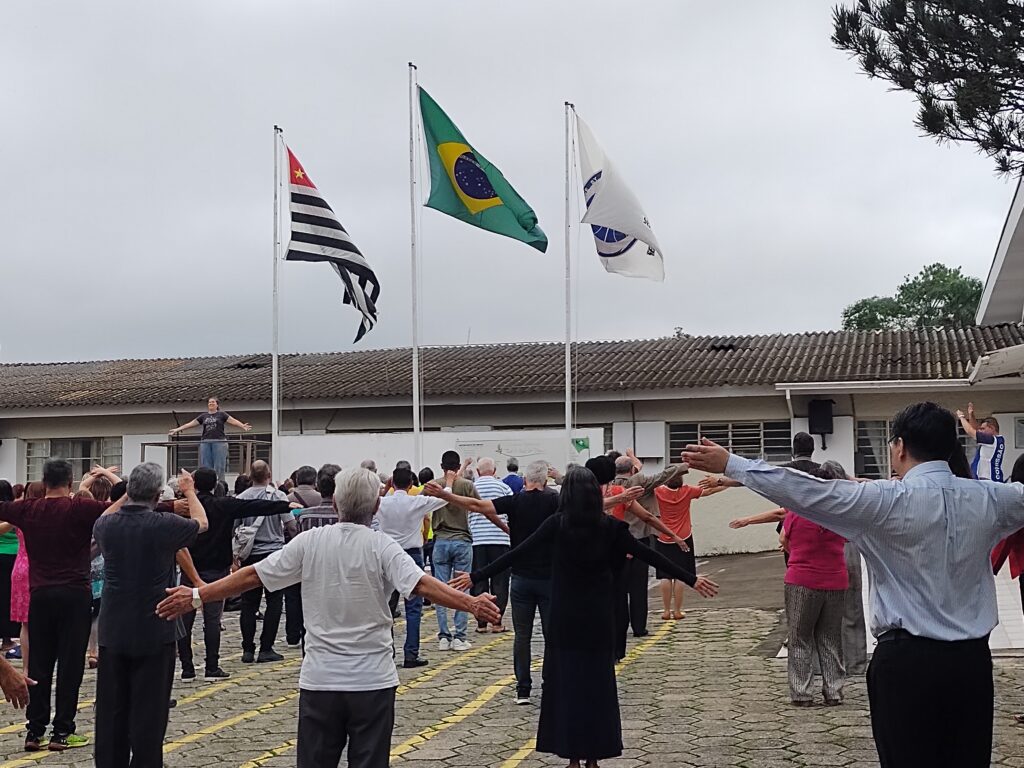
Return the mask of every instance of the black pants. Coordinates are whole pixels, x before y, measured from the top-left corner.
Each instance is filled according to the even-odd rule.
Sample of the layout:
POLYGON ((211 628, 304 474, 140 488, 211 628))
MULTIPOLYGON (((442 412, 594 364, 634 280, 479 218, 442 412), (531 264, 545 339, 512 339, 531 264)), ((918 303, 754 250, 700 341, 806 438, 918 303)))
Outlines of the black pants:
POLYGON ((301 582, 288 587, 284 589, 286 642, 290 645, 298 645, 302 640, 305 633, 301 589, 301 582))
POLYGON ((347 743, 349 768, 386 768, 389 764, 390 742, 394 724, 395 688, 359 692, 348 692, 301 690, 299 699, 297 768, 337 768, 347 743))
POLYGON ((97 768, 161 768, 163 764, 163 743, 166 732, 175 662, 175 643, 168 643, 157 652, 143 656, 130 656, 101 646, 96 691, 96 713, 94 759, 97 768))
POLYGON ((29 639, 30 643, 29 676, 37 684, 29 688, 29 701, 27 712, 29 735, 43 737, 51 715, 51 691, 56 666, 56 694, 53 733, 59 737, 74 733, 80 686, 82 681, 91 623, 91 592, 89 587, 54 586, 35 589, 30 594, 29 639))
POLYGON ((546 630, 550 620, 551 586, 551 579, 536 579, 513 576, 510 589, 512 620, 515 634, 513 649, 514 670, 517 682, 517 695, 529 697, 532 690, 531 658, 532 654, 532 639, 535 615, 539 609, 542 632, 546 639, 546 630))
POLYGON ((937 766, 955 766, 959 768, 989 768, 991 760, 994 698, 991 656, 987 638, 956 642, 943 642, 905 635, 891 641, 882 640, 875 649, 867 674, 872 729, 882 768, 933 768, 937 766))
MULTIPOLYGON (((203 603, 203 631, 205 651, 205 670, 209 672, 216 671, 219 667, 219 659, 221 640, 221 624, 224 608, 224 601, 203 603)), ((186 635, 178 641, 177 648, 183 671, 194 671, 192 636, 196 613, 191 611, 182 617, 186 635)), ((229 569, 207 570, 199 571, 199 575, 203 582, 210 583, 228 575, 229 569)), ((182 574, 181 584, 190 587, 194 586, 186 575, 182 574)))
POLYGON ((14 554, 0 554, 0 638, 4 639, 17 638, 20 633, 20 623, 10 620, 11 591, 11 575, 16 557, 14 554))
MULTIPOLYGON (((504 615, 508 602, 509 596, 510 570, 506 570, 488 580, 484 580, 473 585, 471 595, 479 595, 489 592, 495 596, 497 606, 501 614, 504 615)), ((510 546, 502 544, 473 545, 473 570, 478 571, 496 560, 510 550, 510 546)), ((482 628, 488 626, 478 622, 478 626, 482 628)))
MULTIPOLYGON (((616 581, 616 638, 617 660, 625 656, 627 630, 631 625, 634 636, 639 637, 647 633, 649 567, 647 563, 637 558, 629 558, 623 566, 616 581)), ((649 546, 647 539, 638 539, 639 544, 649 546)))
MULTIPOLYGON (((260 586, 243 593, 240 621, 243 652, 255 652, 256 613, 259 609, 264 592, 264 588, 260 586)), ((282 613, 284 591, 266 591, 266 608, 260 640, 260 651, 271 651, 275 643, 282 613)), ((242 566, 252 565, 268 557, 270 553, 250 556, 242 566)))

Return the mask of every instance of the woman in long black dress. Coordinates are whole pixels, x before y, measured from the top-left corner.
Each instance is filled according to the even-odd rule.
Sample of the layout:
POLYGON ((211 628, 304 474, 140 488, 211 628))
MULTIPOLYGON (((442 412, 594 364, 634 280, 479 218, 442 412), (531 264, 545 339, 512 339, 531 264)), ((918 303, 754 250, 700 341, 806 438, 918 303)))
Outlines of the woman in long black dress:
POLYGON ((520 557, 539 548, 550 548, 552 567, 551 621, 546 637, 543 674, 544 680, 536 750, 565 757, 574 768, 584 761, 589 768, 594 768, 599 760, 622 755, 621 727, 615 675, 613 575, 629 554, 643 560, 687 584, 706 597, 713 597, 719 589, 714 582, 686 571, 657 552, 637 543, 624 523, 604 514, 600 486, 591 470, 576 467, 568 472, 562 486, 558 512, 545 521, 526 541, 485 568, 471 574, 470 579, 478 583, 508 568, 520 557))

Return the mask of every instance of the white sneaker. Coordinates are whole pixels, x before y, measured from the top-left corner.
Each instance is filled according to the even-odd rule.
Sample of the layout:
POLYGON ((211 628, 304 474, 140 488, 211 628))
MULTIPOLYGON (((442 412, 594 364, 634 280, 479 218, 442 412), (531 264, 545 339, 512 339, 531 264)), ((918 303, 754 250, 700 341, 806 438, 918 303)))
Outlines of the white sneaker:
POLYGON ((455 638, 451 643, 451 650, 458 651, 464 651, 468 650, 472 647, 471 643, 463 639, 459 638, 455 638))
POLYGON ((443 637, 439 639, 438 646, 439 651, 449 651, 452 647, 452 642, 447 638, 443 637))
POLYGON ((515 698, 515 705, 529 705, 531 700, 529 696, 517 694, 515 698))

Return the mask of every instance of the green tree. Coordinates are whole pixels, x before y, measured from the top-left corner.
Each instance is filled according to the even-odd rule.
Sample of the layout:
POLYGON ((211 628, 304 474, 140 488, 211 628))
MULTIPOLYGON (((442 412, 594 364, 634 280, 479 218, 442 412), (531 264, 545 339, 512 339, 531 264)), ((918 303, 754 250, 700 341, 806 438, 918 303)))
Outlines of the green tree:
POLYGON ((893 297, 866 297, 846 307, 842 314, 842 326, 844 330, 870 330, 938 327, 959 328, 973 325, 983 289, 982 282, 976 278, 964 275, 959 267, 955 269, 937 263, 925 267, 917 276, 906 276, 893 297))
POLYGON ((1005 174, 1024 172, 1024 4, 1019 0, 857 0, 849 7, 838 6, 834 11, 833 44, 853 55, 870 77, 887 80, 897 88, 914 94, 920 106, 916 126, 940 141, 961 141, 975 144, 981 152, 994 159, 998 170, 1005 174))

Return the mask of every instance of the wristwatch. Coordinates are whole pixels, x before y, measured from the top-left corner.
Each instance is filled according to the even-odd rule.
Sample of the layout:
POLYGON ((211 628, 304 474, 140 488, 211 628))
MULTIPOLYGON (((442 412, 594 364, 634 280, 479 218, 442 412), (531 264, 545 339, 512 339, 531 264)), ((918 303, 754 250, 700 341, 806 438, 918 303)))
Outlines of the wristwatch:
POLYGON ((198 610, 202 606, 203 602, 200 596, 199 587, 192 587, 192 605, 193 609, 198 610))

